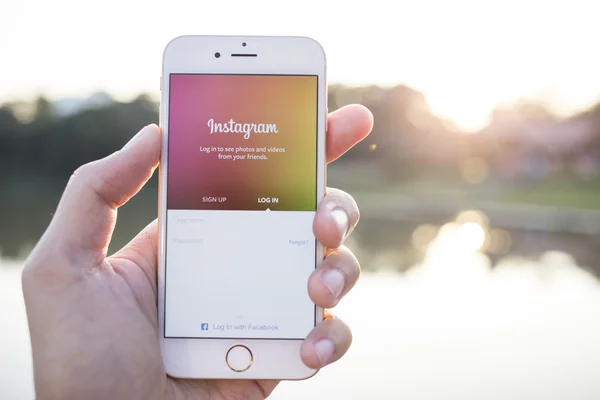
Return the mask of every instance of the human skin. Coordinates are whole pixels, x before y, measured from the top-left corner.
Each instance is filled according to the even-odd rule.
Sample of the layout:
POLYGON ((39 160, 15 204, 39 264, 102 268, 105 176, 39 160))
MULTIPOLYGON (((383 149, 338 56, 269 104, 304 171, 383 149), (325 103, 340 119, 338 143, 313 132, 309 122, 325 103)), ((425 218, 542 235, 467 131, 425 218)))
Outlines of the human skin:
MULTIPOLYGON (((26 261, 22 279, 32 346, 36 398, 40 400, 98 399, 127 400, 266 399, 277 385, 277 381, 175 379, 166 375, 159 346, 157 303, 157 220, 151 223, 117 253, 108 256, 107 251, 117 218, 117 210, 141 189, 158 165, 161 149, 161 131, 155 124, 143 129, 122 149, 105 158, 80 167, 70 179, 50 225, 26 261)), ((316 213, 313 228, 316 238, 327 248, 326 257, 310 277, 308 283, 309 296, 319 306, 327 309, 335 306, 355 284, 360 274, 359 262, 343 243, 359 221, 359 210, 351 196, 339 190, 329 188, 316 213)), ((330 315, 306 337, 301 348, 302 359, 308 367, 321 368, 336 361, 346 353, 352 341, 351 331, 341 320, 330 315)), ((328 115, 327 161, 334 161, 370 133, 373 122, 371 113, 363 106, 351 105, 328 115)))

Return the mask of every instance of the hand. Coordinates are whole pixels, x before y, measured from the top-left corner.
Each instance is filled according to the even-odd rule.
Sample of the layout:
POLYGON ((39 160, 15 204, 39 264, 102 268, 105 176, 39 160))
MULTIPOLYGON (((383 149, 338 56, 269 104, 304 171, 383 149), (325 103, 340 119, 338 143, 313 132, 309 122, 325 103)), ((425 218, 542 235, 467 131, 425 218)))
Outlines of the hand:
MULTIPOLYGON (((107 250, 117 217, 117 209, 135 195, 150 177, 158 164, 161 147, 160 129, 151 124, 139 132, 124 148, 108 157, 80 167, 71 178, 51 223, 28 259, 23 274, 23 288, 31 336, 35 383, 37 399, 115 399, 265 399, 278 383, 273 381, 178 380, 166 376, 160 353, 157 320, 157 221, 152 222, 126 246, 115 254, 107 257, 107 250)), ((355 202, 347 193, 329 188, 327 194, 320 204, 314 220, 314 234, 328 249, 327 257, 310 277, 308 286, 311 299, 322 308, 332 308, 355 284, 359 275, 359 266, 355 256, 341 244, 358 222, 359 212, 355 202)), ((308 335, 301 348, 301 356, 307 366, 319 368, 338 360, 351 345, 351 332, 345 324, 336 318, 328 318, 308 335)), ((372 115, 363 106, 346 106, 328 117, 327 158, 330 163, 368 135, 372 127, 372 115)))

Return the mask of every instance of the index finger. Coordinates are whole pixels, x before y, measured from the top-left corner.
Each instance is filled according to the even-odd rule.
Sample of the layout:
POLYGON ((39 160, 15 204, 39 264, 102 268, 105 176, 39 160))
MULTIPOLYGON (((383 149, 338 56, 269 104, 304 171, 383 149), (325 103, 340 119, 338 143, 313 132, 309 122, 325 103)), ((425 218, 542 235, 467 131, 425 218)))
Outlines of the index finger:
POLYGON ((100 264, 104 258, 116 220, 116 209, 126 202, 137 193, 151 176, 159 161, 161 148, 161 136, 159 128, 155 125, 149 125, 140 131, 125 147, 105 158, 87 164, 79 168, 72 176, 65 190, 52 220, 46 231, 30 255, 30 260, 45 260, 46 264, 54 264, 95 266, 100 264))
POLYGON ((334 161, 366 137, 371 132, 373 125, 373 116, 367 108, 361 105, 354 104, 345 106, 329 114, 328 118, 326 139, 327 159, 328 163, 334 161))

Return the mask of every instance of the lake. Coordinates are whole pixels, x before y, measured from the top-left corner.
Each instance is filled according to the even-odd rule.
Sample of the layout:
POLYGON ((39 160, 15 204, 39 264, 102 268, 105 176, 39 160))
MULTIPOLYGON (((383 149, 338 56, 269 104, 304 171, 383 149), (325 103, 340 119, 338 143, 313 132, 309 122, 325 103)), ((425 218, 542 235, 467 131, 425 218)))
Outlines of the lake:
MULTIPOLYGON (((461 224, 447 224, 437 231, 436 237, 426 248, 424 259, 402 273, 397 272, 395 257, 401 256, 392 249, 384 253, 363 251, 359 259, 378 264, 378 272, 364 273, 356 289, 334 310, 354 329, 354 344, 345 358, 306 381, 282 383, 274 393, 271 399, 386 399, 535 400, 600 399, 600 382, 597 377, 600 366, 600 285, 594 275, 579 267, 572 257, 562 252, 545 252, 535 259, 511 257, 498 259, 493 268, 489 257, 481 252, 485 236, 482 227, 472 222, 461 224)), ((0 399, 7 400, 34 399, 28 334, 20 286, 20 269, 18 264, 0 261, 0 306, 2 310, 0 337, 0 399)))

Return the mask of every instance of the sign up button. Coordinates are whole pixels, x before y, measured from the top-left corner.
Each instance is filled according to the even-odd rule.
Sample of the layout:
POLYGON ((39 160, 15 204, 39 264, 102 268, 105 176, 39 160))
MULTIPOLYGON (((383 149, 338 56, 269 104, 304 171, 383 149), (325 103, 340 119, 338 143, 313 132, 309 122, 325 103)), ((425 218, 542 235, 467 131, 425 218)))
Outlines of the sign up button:
POLYGON ((227 201, 227 198, 222 196, 214 196, 210 197, 203 197, 202 200, 205 203, 223 203, 227 201))

